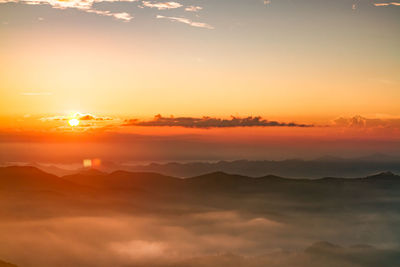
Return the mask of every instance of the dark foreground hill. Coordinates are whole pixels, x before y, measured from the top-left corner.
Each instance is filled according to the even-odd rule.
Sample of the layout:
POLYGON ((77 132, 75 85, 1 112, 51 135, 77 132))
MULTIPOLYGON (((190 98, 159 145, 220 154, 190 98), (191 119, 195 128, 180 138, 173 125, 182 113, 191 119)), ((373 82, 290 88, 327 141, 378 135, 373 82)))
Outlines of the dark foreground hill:
POLYGON ((18 267, 15 265, 10 263, 0 260, 0 267, 18 267))
POLYGON ((109 174, 94 170, 85 171, 75 174, 59 177, 44 172, 34 167, 5 167, 0 169, 0 190, 7 192, 53 192, 69 194, 101 192, 107 192, 111 194, 118 194, 118 192, 140 191, 160 195, 169 195, 177 193, 181 195, 190 194, 206 194, 210 195, 219 194, 267 194, 272 193, 285 195, 290 198, 310 198, 314 197, 324 199, 330 198, 345 197, 369 198, 383 196, 388 197, 396 194, 400 188, 400 177, 390 172, 385 172, 361 178, 338 178, 330 177, 318 179, 291 179, 270 175, 255 178, 239 175, 234 175, 221 172, 216 172, 184 179, 147 172, 138 172, 116 171, 109 174))

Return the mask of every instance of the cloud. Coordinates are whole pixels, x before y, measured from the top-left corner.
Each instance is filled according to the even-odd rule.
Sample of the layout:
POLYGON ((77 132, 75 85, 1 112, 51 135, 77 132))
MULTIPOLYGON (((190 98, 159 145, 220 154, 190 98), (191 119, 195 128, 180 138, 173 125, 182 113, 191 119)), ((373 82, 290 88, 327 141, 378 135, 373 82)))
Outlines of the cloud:
POLYGON ((87 10, 86 12, 104 16, 111 16, 117 19, 123 20, 125 21, 129 21, 133 18, 130 14, 125 12, 117 13, 113 13, 109 11, 93 10, 87 10))
POLYGON ((79 120, 112 120, 112 118, 108 117, 99 117, 89 114, 79 114, 78 117, 79 120))
MULTIPOLYGON (((296 201, 297 198, 289 198, 273 190, 268 195, 219 195, 217 199, 211 194, 204 202, 204 194, 195 194, 183 202, 181 198, 173 200, 165 195, 160 199, 152 194, 120 194, 93 190, 93 196, 87 199, 82 197, 68 201, 76 195, 51 194, 26 192, 18 193, 10 198, 5 194, 0 195, 2 202, 0 229, 2 237, 1 254, 20 266, 84 266, 88 267, 129 266, 184 266, 201 267, 224 266, 238 267, 249 266, 257 267, 268 266, 272 267, 291 266, 304 267, 325 266, 396 266, 399 256, 398 246, 393 250, 385 250, 366 245, 343 247, 325 242, 314 243, 315 240, 333 240, 337 242, 350 244, 370 242, 375 245, 381 244, 381 240, 397 242, 399 215, 385 211, 374 213, 374 205, 369 205, 372 209, 359 211, 359 203, 364 204, 361 200, 349 203, 345 210, 336 209, 333 217, 331 209, 324 209, 327 203, 321 202, 296 201), (134 209, 124 203, 133 203, 134 209), (373 231, 373 235, 365 234, 373 231), (16 208, 23 206, 23 210, 16 208)), ((365 197, 369 204, 371 198, 365 197)))
POLYGON ((368 118, 357 115, 358 116, 350 117, 351 118, 340 117, 336 119, 333 121, 334 125, 339 127, 362 128, 387 128, 400 129, 400 118, 368 118))
POLYGON ((197 27, 210 29, 214 29, 214 27, 208 24, 200 22, 194 22, 186 18, 180 17, 170 17, 159 15, 157 15, 157 18, 160 19, 167 19, 171 21, 175 21, 187 24, 194 27, 197 27))
POLYGON ((143 1, 143 6, 149 7, 152 8, 157 8, 158 10, 173 9, 182 7, 182 4, 181 4, 177 2, 157 2, 143 1))
MULTIPOLYGON (((126 12, 114 12, 107 10, 99 10, 94 8, 95 4, 103 2, 113 3, 120 2, 137 2, 140 0, 0 0, 0 4, 5 3, 20 3, 30 5, 49 5, 53 8, 58 9, 65 9, 72 8, 77 9, 84 12, 89 13, 95 14, 101 16, 114 17, 112 18, 126 22, 132 21, 133 17, 132 15, 126 12)), ((159 10, 166 10, 175 9, 183 7, 182 3, 171 1, 164 2, 148 1, 141 1, 141 4, 137 6, 143 9, 144 7, 155 8, 159 10)), ((214 27, 206 23, 200 22, 195 22, 189 19, 182 17, 174 17, 164 16, 158 15, 157 18, 162 18, 167 19, 171 21, 176 21, 187 24, 194 27, 205 28, 210 29, 214 29, 214 27)), ((203 8, 199 6, 188 6, 183 10, 191 12, 197 12, 203 8)))
POLYGON ((84 114, 80 113, 76 113, 71 116, 56 116, 44 117, 39 120, 44 121, 59 121, 68 120, 72 118, 75 118, 82 121, 97 121, 112 120, 112 118, 110 117, 96 116, 88 113, 84 114))
POLYGON ((125 12, 120 12, 122 13, 113 13, 112 16, 117 19, 128 21, 129 21, 133 18, 129 13, 125 12))
POLYGON ((93 13, 99 15, 113 17, 116 19, 126 21, 130 21, 133 17, 129 14, 125 12, 115 13, 110 11, 102 10, 97 10, 93 8, 95 3, 106 2, 134 2, 137 0, 0 0, 0 3, 7 3, 11 2, 16 3, 21 3, 31 5, 45 5, 45 4, 49 5, 53 8, 60 9, 74 8, 88 13, 93 13))
POLYGON ((192 12, 197 12, 203 9, 202 7, 198 6, 189 6, 185 8, 185 11, 192 12))
POLYGON ((388 6, 400 6, 400 2, 383 2, 381 3, 374 3, 373 5, 377 7, 388 6))
POLYGON ((167 118, 160 115, 156 115, 153 120, 147 121, 140 121, 136 119, 127 120, 124 125, 127 126, 168 126, 172 127, 173 126, 191 128, 220 128, 243 127, 313 127, 313 125, 303 124, 298 124, 293 122, 289 123, 265 120, 260 117, 254 117, 250 116, 245 118, 240 118, 232 116, 231 119, 226 119, 207 117, 198 118, 190 117, 173 117, 167 118))

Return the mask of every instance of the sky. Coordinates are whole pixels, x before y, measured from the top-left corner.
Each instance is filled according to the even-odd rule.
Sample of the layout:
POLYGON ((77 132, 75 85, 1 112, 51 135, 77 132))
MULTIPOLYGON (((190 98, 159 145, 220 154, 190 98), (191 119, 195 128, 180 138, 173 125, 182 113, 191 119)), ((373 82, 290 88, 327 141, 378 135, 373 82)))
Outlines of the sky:
POLYGON ((0 161, 79 161, 85 157, 101 157, 110 160, 216 160, 220 159, 314 157, 328 154, 351 156, 378 152, 396 154, 400 143, 400 74, 400 1, 300 0, 191 0, 162 1, 68 0, 0 0, 0 102, 0 145, 5 153, 0 153, 0 161), (81 123, 73 127, 67 122, 74 118, 81 123))

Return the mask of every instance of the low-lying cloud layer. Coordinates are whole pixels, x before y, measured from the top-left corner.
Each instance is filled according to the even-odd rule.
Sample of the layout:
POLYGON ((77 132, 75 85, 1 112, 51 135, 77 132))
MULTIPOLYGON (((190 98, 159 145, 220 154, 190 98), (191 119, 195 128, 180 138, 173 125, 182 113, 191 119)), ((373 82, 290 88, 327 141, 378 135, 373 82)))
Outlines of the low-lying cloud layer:
MULTIPOLYGON (((0 223, 0 232, 2 236, 0 247, 0 258, 26 267, 75 266, 95 267, 106 266, 175 266, 210 267, 227 265, 236 267, 287 266, 307 267, 314 266, 372 266, 378 260, 385 266, 393 266, 393 260, 387 256, 396 252, 395 250, 390 254, 365 245, 356 247, 345 248, 322 242, 309 247, 317 239, 340 234, 338 239, 344 239, 346 234, 351 236, 350 230, 346 230, 345 223, 336 226, 336 231, 329 231, 328 227, 333 225, 327 220, 321 219, 317 220, 313 219, 313 235, 302 223, 302 228, 276 222, 264 217, 247 218, 236 211, 207 211, 198 213, 186 213, 184 217, 167 214, 152 215, 148 214, 137 215, 79 216, 29 219, 25 220, 5 220, 0 223), (361 262, 371 262, 371 265, 358 264, 361 262), (286 249, 292 247, 297 249, 286 249)), ((381 233, 382 228, 373 229, 381 233)))
POLYGON ((145 121, 140 121, 136 119, 127 120, 124 125, 127 126, 162 126, 160 127, 168 126, 172 127, 173 126, 191 128, 219 128, 242 127, 314 127, 310 124, 300 124, 292 122, 288 123, 285 122, 271 121, 266 120, 259 116, 255 117, 249 116, 250 117, 241 118, 232 116, 231 119, 227 119, 208 117, 197 118, 195 117, 164 117, 161 115, 156 115, 153 120, 145 121))

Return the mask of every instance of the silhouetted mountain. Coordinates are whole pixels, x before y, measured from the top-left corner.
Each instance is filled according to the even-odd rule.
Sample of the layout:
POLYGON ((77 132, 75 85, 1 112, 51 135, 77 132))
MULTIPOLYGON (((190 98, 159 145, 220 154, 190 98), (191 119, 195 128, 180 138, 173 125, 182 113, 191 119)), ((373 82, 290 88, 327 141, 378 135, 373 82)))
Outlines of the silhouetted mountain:
POLYGON ((323 156, 315 159, 312 161, 319 162, 344 162, 349 160, 344 158, 332 156, 326 155, 328 156, 323 156))
POLYGON ((298 251, 297 253, 283 252, 271 252, 261 256, 245 257, 231 253, 225 253, 217 255, 198 257, 193 258, 174 264, 174 266, 181 267, 185 266, 198 267, 224 266, 241 267, 248 267, 246 266, 257 267, 265 266, 274 267, 319 267, 323 266, 336 267, 373 267, 380 266, 397 267, 400 257, 399 250, 379 250, 371 246, 366 245, 360 248, 350 247, 343 247, 327 242, 316 242, 304 251, 298 251))
POLYGON ((158 188, 166 190, 167 188, 172 186, 177 185, 181 182, 181 179, 162 175, 154 173, 144 173, 136 172, 116 171, 112 173, 108 174, 93 170, 88 172, 82 172, 78 174, 70 175, 62 177, 63 179, 79 184, 98 188, 109 189, 114 189, 127 190, 131 189, 142 190, 144 189, 149 190, 155 190, 158 188))
MULTIPOLYGON (((75 183, 54 175, 46 173, 34 167, 24 166, 18 166, 16 167, 4 167, 0 168, 0 192, 2 192, 0 198, 10 198, 3 201, 14 201, 13 198, 19 198, 22 196, 25 201, 24 205, 29 205, 29 202, 36 203, 42 201, 46 201, 50 203, 54 201, 60 201, 68 204, 68 201, 76 201, 83 197, 91 197, 95 194, 98 194, 95 188, 75 183)), ((47 204, 42 207, 49 207, 47 204)), ((18 209, 18 211, 23 212, 22 210, 18 209)), ((37 209, 40 206, 36 206, 37 209)))
POLYGON ((400 184, 400 176, 396 175, 391 172, 384 172, 362 178, 340 178, 330 177, 318 179, 291 179, 270 175, 256 178, 239 175, 228 174, 223 172, 216 172, 184 179, 147 172, 138 172, 116 171, 109 174, 96 170, 90 169, 76 174, 59 177, 44 172, 34 167, 4 167, 0 169, 0 188, 4 190, 53 190, 62 192, 66 191, 71 192, 80 191, 90 188, 115 189, 126 190, 132 189, 161 192, 171 190, 181 190, 225 192, 268 192, 272 190, 278 190, 284 193, 288 188, 295 196, 295 193, 299 194, 305 191, 314 191, 318 192, 325 190, 325 194, 333 189, 339 194, 345 186, 348 189, 356 189, 357 187, 368 188, 372 191, 378 188, 377 185, 389 185, 396 189, 400 184))
POLYGON ((45 172, 53 174, 59 176, 63 176, 73 174, 79 172, 79 169, 68 169, 62 168, 52 165, 44 165, 36 163, 32 163, 27 165, 32 166, 44 171, 45 172))
POLYGON ((382 172, 377 174, 366 177, 368 179, 385 179, 394 180, 398 179, 399 176, 389 171, 385 171, 387 172, 382 172))
POLYGON ((63 191, 77 188, 76 185, 66 180, 51 174, 46 173, 42 171, 37 168, 28 166, 11 166, 7 167, 0 168, 0 189, 7 190, 31 190, 29 191, 38 190, 54 190, 63 191))
POLYGON ((372 155, 371 157, 367 157, 351 159, 346 159, 334 157, 324 157, 314 160, 309 161, 296 159, 279 161, 249 161, 245 160, 231 161, 221 161, 213 163, 204 162, 182 163, 175 163, 140 165, 128 167, 124 166, 126 170, 135 171, 149 171, 179 177, 191 177, 219 171, 241 175, 258 177, 268 174, 273 174, 279 176, 298 178, 318 178, 330 176, 349 177, 358 177, 389 170, 393 172, 400 173, 400 159, 388 156, 378 155, 372 155))
POLYGON ((384 266, 397 267, 400 261, 400 253, 396 250, 381 250, 369 245, 359 245, 347 247, 343 247, 327 242, 316 242, 305 250, 306 255, 311 256, 311 262, 320 262, 321 264, 324 262, 330 266, 363 266, 367 267, 384 266), (335 263, 338 265, 329 265, 335 263))
MULTIPOLYGON (((120 170, 135 172, 154 172, 168 176, 181 177, 192 177, 220 171, 228 173, 232 173, 240 175, 257 177, 269 174, 273 174, 279 176, 295 178, 313 178, 330 177, 334 176, 339 177, 357 177, 366 176, 372 173, 377 173, 385 171, 391 171, 395 173, 400 173, 400 158, 383 154, 371 154, 373 155, 355 158, 343 158, 332 156, 325 156, 312 160, 292 159, 277 161, 268 161, 270 160, 258 161, 241 160, 231 161, 207 162, 197 162, 181 163, 173 162, 161 164, 159 163, 152 163, 145 165, 123 165, 107 161, 102 162, 101 166, 96 167, 101 171, 109 173, 120 170)), ((72 175, 87 170, 81 167, 74 170, 53 166, 44 165, 33 163, 28 165, 38 168, 46 172, 61 176, 72 175)))
POLYGON ((329 242, 324 241, 320 241, 313 244, 305 250, 306 252, 313 253, 317 252, 317 253, 321 251, 330 251, 340 249, 341 247, 337 245, 333 244, 329 242))
POLYGON ((374 162, 395 162, 399 163, 400 162, 400 158, 399 157, 395 157, 384 154, 379 153, 375 153, 367 156, 361 157, 359 157, 352 160, 353 161, 357 161, 374 162))
POLYGON ((98 176, 105 175, 108 173, 99 170, 97 169, 90 168, 88 169, 84 169, 78 172, 79 173, 74 173, 75 175, 92 176, 98 176))

